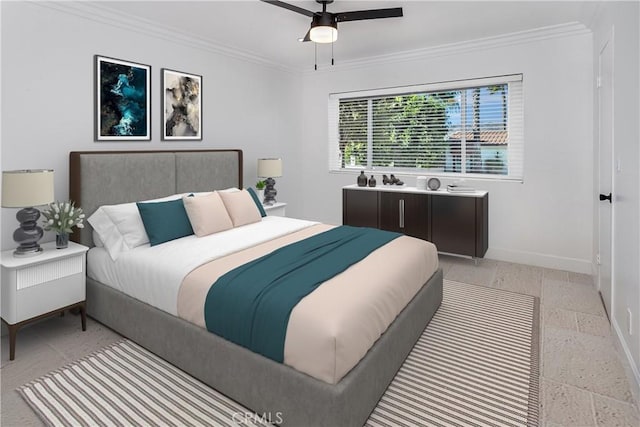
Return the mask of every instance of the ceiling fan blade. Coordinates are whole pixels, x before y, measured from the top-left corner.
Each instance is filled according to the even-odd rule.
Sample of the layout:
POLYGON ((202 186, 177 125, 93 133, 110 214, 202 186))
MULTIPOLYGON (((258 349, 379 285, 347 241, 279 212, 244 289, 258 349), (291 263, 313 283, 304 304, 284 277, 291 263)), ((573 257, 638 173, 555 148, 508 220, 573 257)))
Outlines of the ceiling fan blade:
POLYGON ((311 29, 309 29, 304 37, 305 38, 299 38, 298 41, 303 42, 307 42, 311 41, 310 36, 311 29))
POLYGON ((335 13, 336 19, 337 22, 341 22, 361 20, 376 19, 384 18, 401 17, 403 16, 402 8, 388 8, 386 9, 380 9, 357 11, 335 13))
POLYGON ((307 10, 291 4, 280 1, 274 0, 260 0, 266 3, 293 11, 304 15, 309 17, 313 17, 314 13, 314 12, 307 10))

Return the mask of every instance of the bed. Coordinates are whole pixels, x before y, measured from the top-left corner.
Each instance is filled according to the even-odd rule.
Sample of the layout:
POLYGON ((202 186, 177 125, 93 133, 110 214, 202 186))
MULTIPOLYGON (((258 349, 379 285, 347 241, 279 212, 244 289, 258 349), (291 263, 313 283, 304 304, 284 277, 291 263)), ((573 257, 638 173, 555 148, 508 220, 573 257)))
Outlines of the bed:
MULTIPOLYGON (((439 306, 442 299, 442 272, 438 269, 432 274, 407 305, 359 362, 332 383, 255 353, 221 338, 201 327, 129 295, 90 276, 87 280, 87 309, 89 315, 259 414, 280 415, 283 425, 358 426, 364 423, 421 333, 439 306)), ((70 153, 70 197, 90 215, 100 206, 157 198, 179 193, 219 190, 231 187, 242 187, 242 152, 238 150, 186 150, 180 151, 74 152, 70 153)), ((73 235, 75 240, 90 247, 94 246, 90 226, 73 235)))

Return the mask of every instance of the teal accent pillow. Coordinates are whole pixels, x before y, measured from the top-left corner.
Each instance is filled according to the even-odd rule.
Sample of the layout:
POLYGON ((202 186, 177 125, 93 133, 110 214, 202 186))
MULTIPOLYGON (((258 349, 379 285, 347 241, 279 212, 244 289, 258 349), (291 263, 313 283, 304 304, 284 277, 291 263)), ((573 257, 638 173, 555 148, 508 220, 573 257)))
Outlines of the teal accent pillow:
POLYGON ((261 217, 266 217, 267 215, 266 211, 265 210, 254 189, 250 187, 250 188, 247 189, 257 206, 258 210, 260 211, 261 217))
POLYGON ((194 234, 194 233, 184 206, 182 199, 163 202, 137 203, 139 212, 151 245, 152 246, 158 245, 169 241, 194 234))

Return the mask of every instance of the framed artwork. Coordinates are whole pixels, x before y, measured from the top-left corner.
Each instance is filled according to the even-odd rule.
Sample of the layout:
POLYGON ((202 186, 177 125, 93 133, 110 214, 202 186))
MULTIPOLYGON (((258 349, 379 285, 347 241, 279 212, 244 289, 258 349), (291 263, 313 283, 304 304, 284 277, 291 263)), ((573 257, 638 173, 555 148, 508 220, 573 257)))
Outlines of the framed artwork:
POLYGON ((162 140, 202 140, 202 76, 166 69, 162 69, 163 125, 162 140))
POLYGON ((151 140, 151 128, 150 124, 151 110, 151 95, 150 91, 151 73, 150 66, 96 55, 96 87, 95 91, 96 105, 96 141, 105 141, 151 140))

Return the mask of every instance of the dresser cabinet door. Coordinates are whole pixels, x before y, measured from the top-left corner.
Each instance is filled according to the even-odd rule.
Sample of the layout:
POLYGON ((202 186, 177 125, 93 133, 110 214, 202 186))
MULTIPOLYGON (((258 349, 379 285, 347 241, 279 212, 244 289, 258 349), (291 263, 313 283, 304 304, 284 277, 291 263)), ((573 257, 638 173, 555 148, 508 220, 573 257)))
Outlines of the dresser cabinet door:
POLYGON ((349 190, 343 189, 343 224, 353 226, 378 228, 378 191, 354 190, 349 190))
POLYGON ((439 251, 463 255, 476 256, 476 198, 471 197, 445 196, 440 196, 432 195, 431 214, 431 241, 435 244, 439 251))
POLYGON ((409 193, 381 192, 379 196, 380 198, 380 229, 403 233, 406 235, 423 239, 428 241, 428 195, 409 193))

